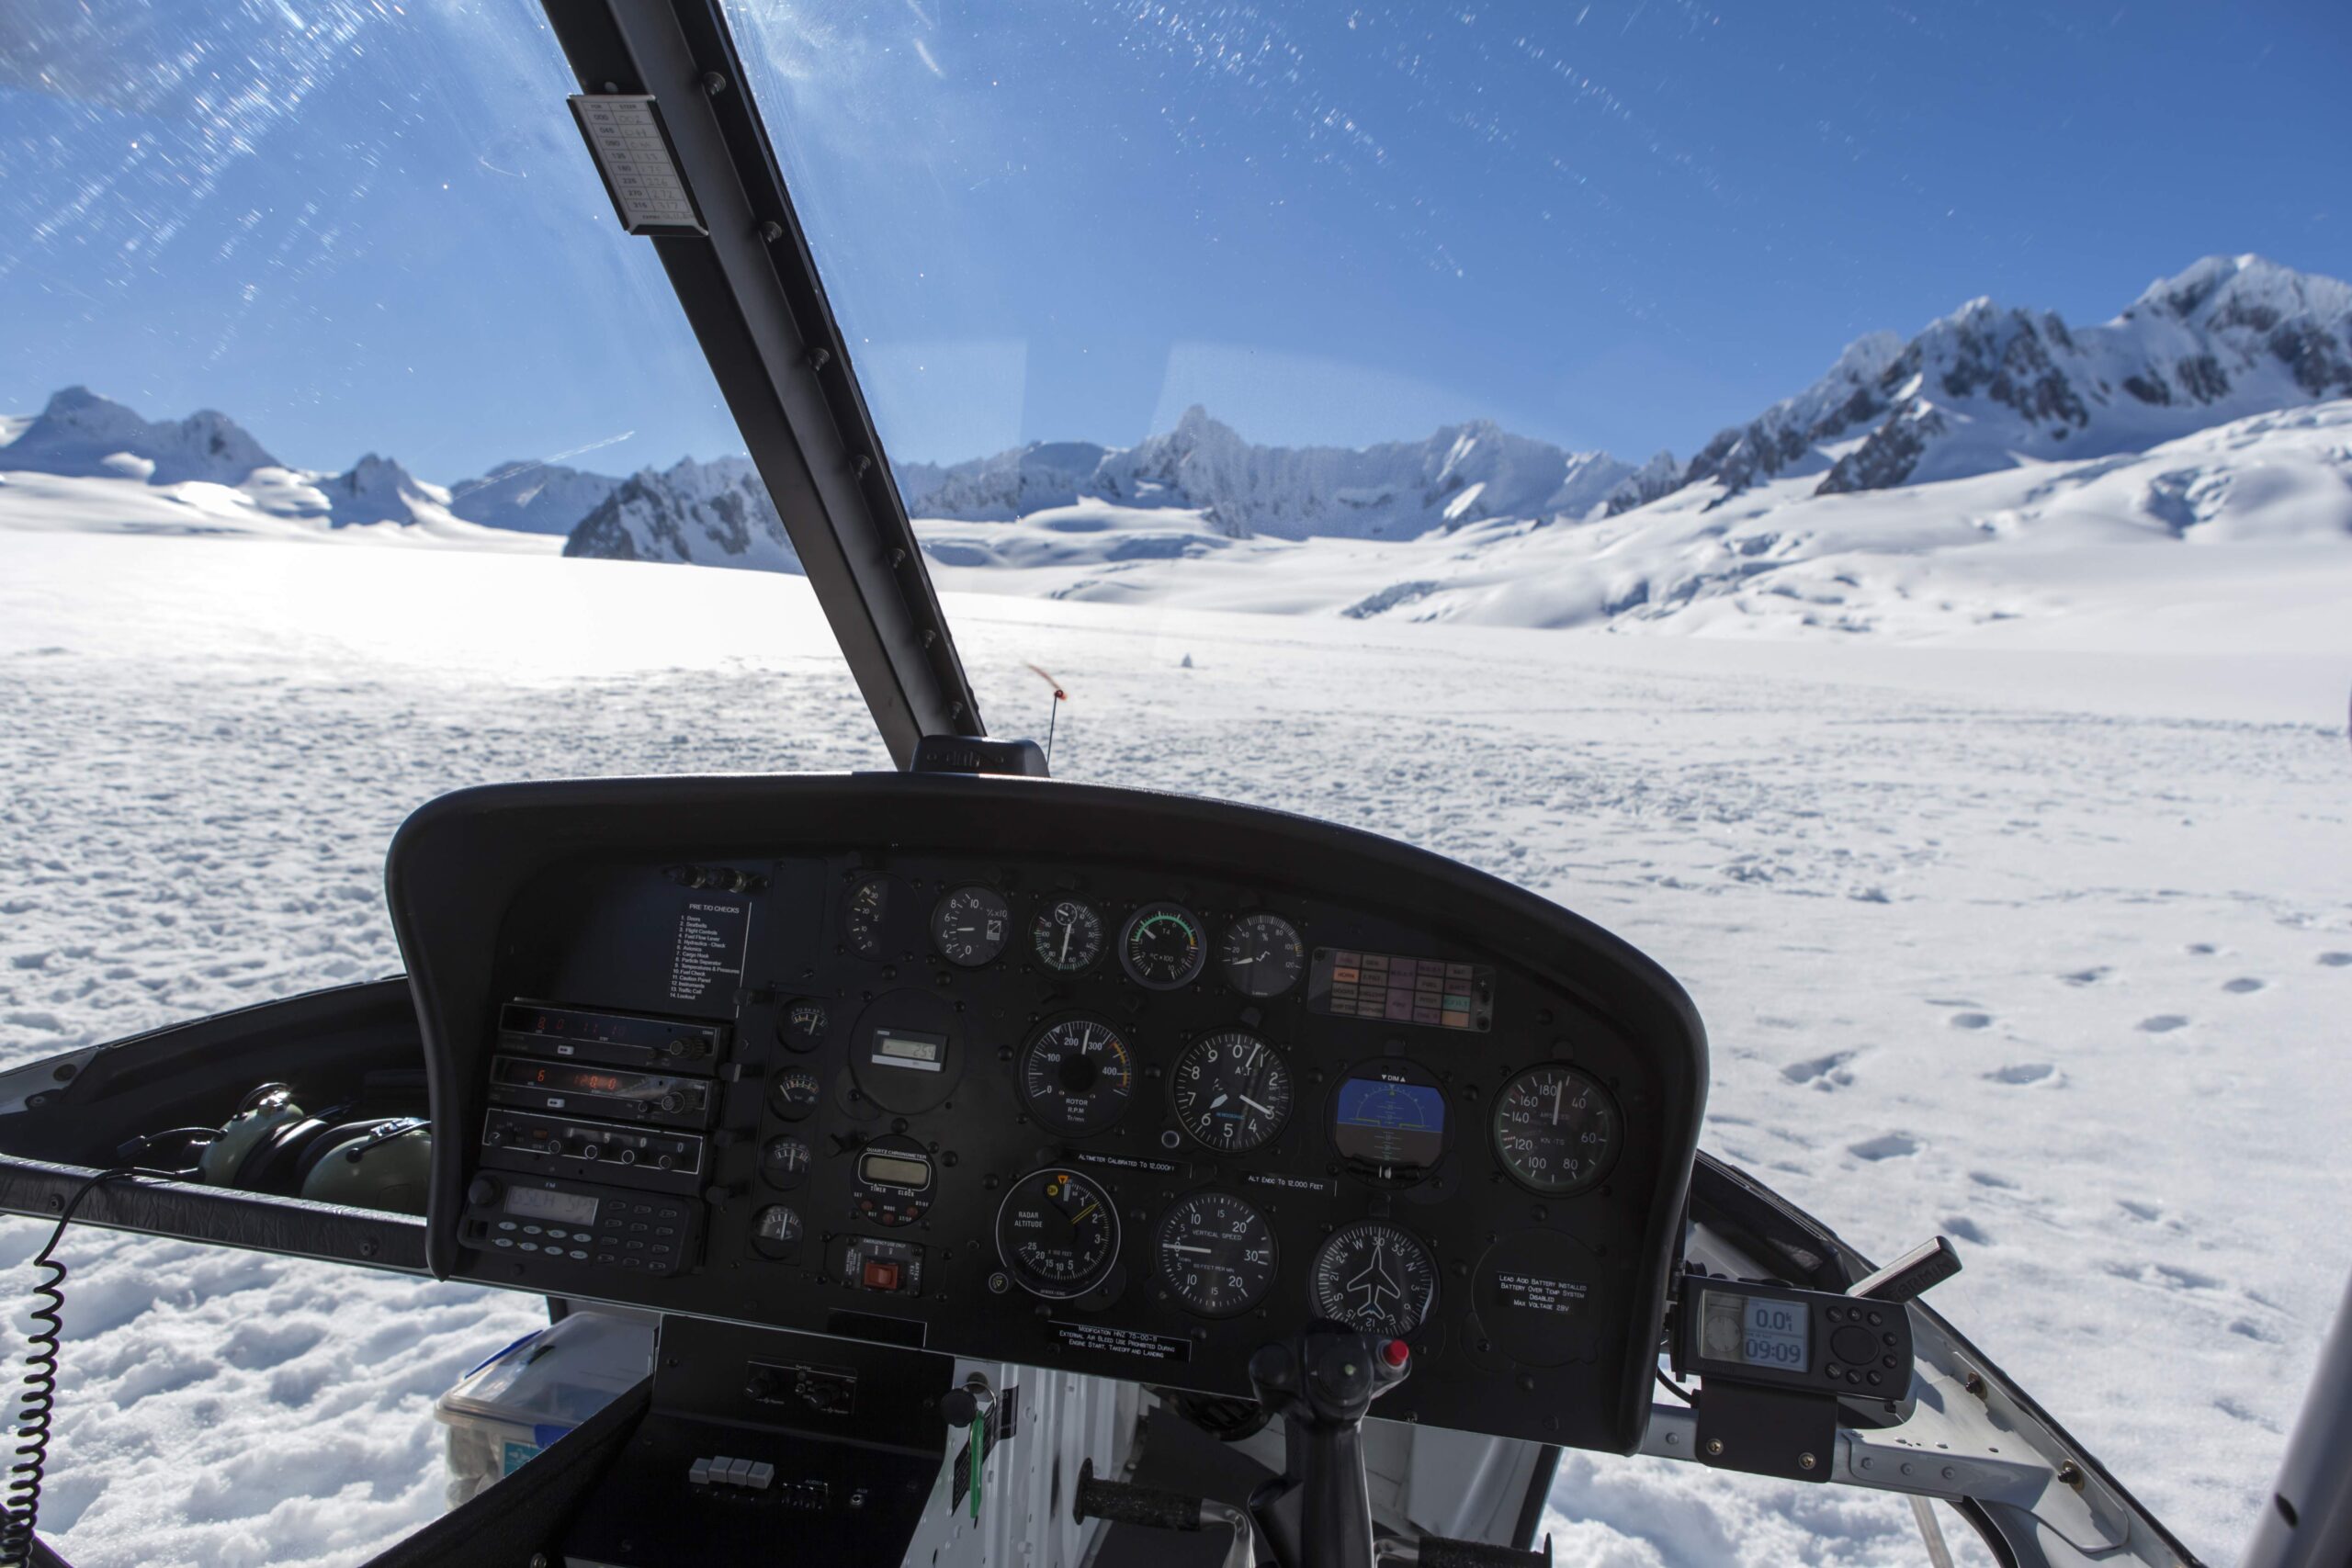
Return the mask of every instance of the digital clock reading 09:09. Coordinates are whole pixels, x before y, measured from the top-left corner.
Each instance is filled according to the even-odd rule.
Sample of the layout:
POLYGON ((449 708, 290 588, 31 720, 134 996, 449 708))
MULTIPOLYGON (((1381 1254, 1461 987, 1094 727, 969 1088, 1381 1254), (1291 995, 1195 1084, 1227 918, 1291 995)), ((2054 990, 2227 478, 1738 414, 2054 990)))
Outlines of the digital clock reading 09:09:
POLYGON ((1809 1366, 1809 1315, 1802 1302, 1710 1290, 1702 1292, 1702 1355, 1710 1359, 1804 1373, 1809 1366))

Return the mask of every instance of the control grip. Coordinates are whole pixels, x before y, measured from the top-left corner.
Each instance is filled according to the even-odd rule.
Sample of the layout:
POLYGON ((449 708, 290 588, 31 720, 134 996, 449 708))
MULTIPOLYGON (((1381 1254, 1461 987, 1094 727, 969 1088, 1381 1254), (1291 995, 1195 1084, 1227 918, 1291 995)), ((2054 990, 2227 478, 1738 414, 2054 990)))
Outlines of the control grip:
POLYGON ((1080 1523, 1091 1517, 1148 1528, 1191 1531, 1202 1529, 1202 1499, 1170 1490, 1095 1479, 1091 1458, 1083 1462, 1073 1499, 1073 1518, 1080 1523))
POLYGON ((1506 1545, 1430 1536, 1419 1538, 1418 1568, 1550 1568, 1552 1561, 1550 1539, 1547 1535, 1541 1551, 1524 1550, 1506 1545))

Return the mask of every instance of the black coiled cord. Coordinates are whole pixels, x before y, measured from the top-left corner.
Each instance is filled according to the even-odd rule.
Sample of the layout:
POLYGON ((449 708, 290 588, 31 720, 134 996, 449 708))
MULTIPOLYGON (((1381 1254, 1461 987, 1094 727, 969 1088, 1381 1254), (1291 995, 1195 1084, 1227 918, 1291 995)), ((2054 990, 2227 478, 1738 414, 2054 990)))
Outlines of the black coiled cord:
POLYGON ((30 1561, 51 1431, 62 1330, 62 1284, 69 1273, 66 1265, 53 1257, 69 1223, 86 1196, 106 1181, 133 1176, 168 1176, 172 1173, 125 1166, 97 1172, 84 1181, 64 1205, 46 1243, 31 1262, 47 1275, 33 1287, 34 1307, 28 1314, 33 1328, 11 1422, 17 1440, 0 1501, 0 1568, 22 1568, 30 1561))

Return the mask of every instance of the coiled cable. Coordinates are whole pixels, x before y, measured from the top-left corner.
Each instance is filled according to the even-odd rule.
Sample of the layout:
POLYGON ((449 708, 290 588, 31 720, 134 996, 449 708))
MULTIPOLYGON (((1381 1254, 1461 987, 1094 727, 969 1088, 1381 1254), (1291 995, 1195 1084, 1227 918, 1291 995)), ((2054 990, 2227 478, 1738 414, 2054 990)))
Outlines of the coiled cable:
POLYGON ((62 1285, 69 1272, 65 1264, 53 1256, 72 1218, 88 1194, 107 1181, 131 1176, 168 1176, 172 1174, 132 1166, 98 1171, 85 1180, 65 1203, 47 1241, 31 1263, 47 1275, 34 1285, 28 1353, 10 1422, 17 1441, 0 1496, 0 1568, 25 1568, 32 1551, 52 1418, 59 1350, 62 1330, 62 1285))

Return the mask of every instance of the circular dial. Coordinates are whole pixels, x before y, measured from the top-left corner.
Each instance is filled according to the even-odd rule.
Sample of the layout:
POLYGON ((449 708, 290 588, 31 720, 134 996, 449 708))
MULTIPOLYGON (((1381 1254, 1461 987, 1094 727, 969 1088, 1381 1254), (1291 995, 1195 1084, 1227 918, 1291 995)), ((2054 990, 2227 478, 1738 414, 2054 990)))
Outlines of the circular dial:
POLYGON ((951 962, 966 968, 984 965, 996 958, 1006 944, 1010 929, 1010 910, 1005 899, 992 889, 974 885, 957 889, 940 899, 932 916, 932 935, 938 951, 951 962))
POLYGON ((1020 1087, 1024 1102, 1042 1123, 1068 1136, 1087 1136, 1113 1125, 1126 1107, 1133 1087, 1134 1062, 1127 1045, 1109 1022, 1083 1016, 1064 1019, 1046 1028, 1029 1043, 1021 1059, 1020 1087))
POLYGON ((1433 1259, 1420 1241, 1394 1224, 1368 1220, 1342 1228, 1325 1239, 1315 1257, 1311 1272, 1312 1299, 1317 1313, 1362 1332, 1403 1337, 1419 1326, 1434 1305, 1437 1272, 1433 1259))
POLYGON ((786 1249, 797 1244, 803 1235, 803 1223, 797 1211, 786 1205, 771 1205, 760 1210, 755 1221, 754 1238, 763 1251, 786 1249))
POLYGON ((1177 904, 1163 902, 1146 905, 1131 917, 1122 936, 1120 958, 1129 977, 1148 988, 1173 991, 1198 977, 1205 963, 1205 945, 1199 919, 1177 904))
POLYGON ((1039 961, 1054 971, 1071 974, 1088 968, 1100 957, 1103 943, 1103 927, 1101 916, 1092 907, 1079 899, 1064 898, 1041 907, 1031 927, 1031 944, 1039 961))
POLYGON ((884 954, 887 943, 886 927, 891 898, 892 884, 886 875, 869 875, 856 882, 851 888, 843 908, 843 931, 849 948, 866 958, 879 958, 884 954))
POLYGON ((1263 998, 1280 995, 1295 986, 1304 968, 1305 950, 1297 930, 1286 919, 1271 913, 1261 912, 1247 916, 1227 929, 1219 951, 1220 966, 1228 983, 1244 995, 1263 998))
POLYGON ((1622 1119, 1614 1100, 1597 1080, 1579 1068, 1555 1063, 1531 1067, 1510 1079, 1494 1103, 1492 1129, 1497 1156, 1512 1179, 1534 1192, 1555 1196, 1577 1192, 1596 1183, 1613 1163, 1622 1143, 1622 1119))
POLYGON ((1180 1055, 1170 1079, 1171 1102, 1179 1124, 1197 1141, 1224 1154, 1246 1153, 1262 1146, 1281 1130, 1291 1111, 1293 1093, 1289 1071, 1279 1054, 1263 1040, 1238 1030, 1207 1035, 1190 1043, 1180 1055))
POLYGON ((1273 1279, 1277 1244, 1271 1225, 1261 1212, 1239 1196, 1204 1190, 1182 1199, 1164 1214, 1155 1236, 1154 1253, 1159 1277, 1173 1297, 1189 1312, 1211 1318, 1229 1317, 1250 1310, 1264 1296, 1273 1279))
POLYGON ((769 1185, 784 1190, 797 1186, 808 1175, 813 1155, 809 1145, 799 1137, 785 1135, 772 1138, 763 1145, 759 1158, 760 1174, 769 1185))
POLYGON ((830 1024, 829 1011, 821 1002, 809 998, 794 1000, 778 1020, 777 1032, 781 1041, 792 1051, 804 1054, 814 1050, 822 1043, 830 1024))
POLYGON ((782 1074, 775 1081, 773 1097, 776 1112, 784 1120, 794 1122, 804 1120, 817 1110, 821 1099, 821 1085, 816 1075, 805 1069, 794 1069, 782 1074))
POLYGON ((1013 1185, 1000 1208, 995 1235, 1000 1258, 1013 1280, 1034 1294, 1052 1301, 1084 1296, 1102 1284, 1115 1266, 1120 1240, 1118 1219, 1112 1201, 1093 1179, 1074 1170, 1050 1167, 1026 1176, 1013 1185))

